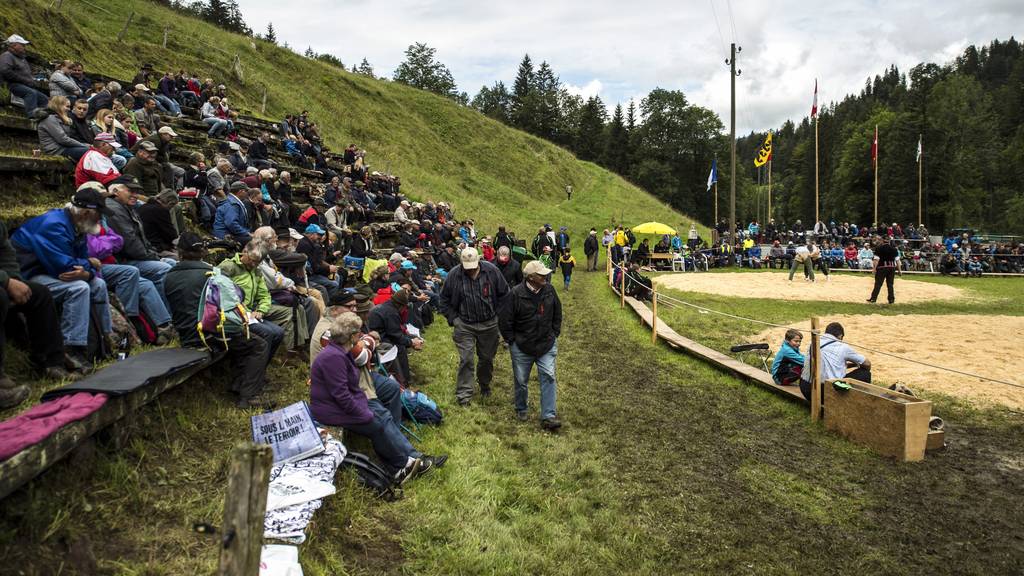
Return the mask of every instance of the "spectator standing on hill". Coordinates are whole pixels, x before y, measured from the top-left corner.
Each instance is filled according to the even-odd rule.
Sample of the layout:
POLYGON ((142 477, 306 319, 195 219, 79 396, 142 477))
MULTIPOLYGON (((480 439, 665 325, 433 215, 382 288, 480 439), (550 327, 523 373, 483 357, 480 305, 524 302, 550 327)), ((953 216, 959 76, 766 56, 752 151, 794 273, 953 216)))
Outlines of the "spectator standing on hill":
POLYGON ((587 260, 587 266, 586 271, 597 271, 598 255, 598 250, 599 246, 596 229, 591 228, 587 237, 584 242, 584 250, 587 260))
POLYGON ((576 262, 574 258, 571 254, 570 248, 566 247, 559 257, 558 264, 562 274, 564 283, 564 290, 568 291, 570 287, 571 278, 576 262))
POLYGON ((504 340, 509 343, 514 377, 514 405, 518 419, 524 421, 528 419, 528 384, 532 368, 536 363, 541 392, 541 425, 545 430, 556 431, 563 425, 557 416, 556 403, 556 372, 557 340, 561 330, 562 313, 561 304, 554 289, 547 281, 552 271, 537 261, 531 261, 526 264, 524 272, 526 280, 512 289, 508 302, 502 309, 500 317, 500 331, 504 340))
POLYGON ((26 47, 30 42, 16 33, 6 38, 7 50, 0 57, 0 76, 7 85, 9 90, 12 95, 22 99, 25 113, 29 118, 33 117, 36 110, 46 105, 48 97, 34 87, 36 83, 26 56, 26 47))
POLYGON ((567 227, 561 226, 559 232, 556 236, 555 248, 557 253, 560 254, 570 248, 570 238, 567 232, 567 227))
POLYGON ((459 265, 450 270, 441 292, 441 311, 453 329, 452 338, 459 352, 459 365, 457 379, 456 396, 460 405, 469 406, 474 393, 474 354, 476 357, 476 379, 480 387, 481 396, 490 396, 494 357, 499 344, 498 314, 509 292, 508 285, 498 268, 487 262, 480 262, 480 255, 474 248, 461 251, 459 265))
POLYGON ((895 300, 894 287, 894 277, 896 273, 902 274, 899 264, 900 257, 896 248, 889 242, 879 239, 877 243, 872 262, 872 267, 874 275, 874 285, 870 296, 867 301, 871 303, 875 303, 883 283, 886 283, 888 303, 893 304, 895 300))
POLYGON ((544 252, 545 247, 550 248, 552 244, 548 236, 544 227, 540 227, 534 239, 531 247, 531 251, 538 259, 544 252))

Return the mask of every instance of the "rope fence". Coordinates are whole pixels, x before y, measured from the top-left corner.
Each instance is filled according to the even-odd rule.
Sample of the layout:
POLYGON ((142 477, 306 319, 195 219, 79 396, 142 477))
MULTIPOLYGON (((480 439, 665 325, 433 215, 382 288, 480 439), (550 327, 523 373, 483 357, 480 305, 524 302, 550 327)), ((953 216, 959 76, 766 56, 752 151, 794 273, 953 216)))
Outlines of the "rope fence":
MULTIPOLYGON (((820 331, 805 329, 742 316, 713 309, 680 299, 658 291, 652 287, 652 293, 662 305, 669 302, 677 308, 687 307, 708 313, 770 327, 795 330, 806 334, 820 336, 820 331)), ((935 364, 900 355, 853 342, 843 340, 843 342, 854 348, 934 369, 944 371, 993 383, 1024 389, 1024 385, 1012 382, 935 364)), ((621 271, 623 282, 627 277, 636 283, 640 283, 638 278, 634 275, 622 264, 614 264, 615 268, 621 271)), ((609 265, 610 285, 612 282, 611 272, 613 265, 609 258, 609 265)))

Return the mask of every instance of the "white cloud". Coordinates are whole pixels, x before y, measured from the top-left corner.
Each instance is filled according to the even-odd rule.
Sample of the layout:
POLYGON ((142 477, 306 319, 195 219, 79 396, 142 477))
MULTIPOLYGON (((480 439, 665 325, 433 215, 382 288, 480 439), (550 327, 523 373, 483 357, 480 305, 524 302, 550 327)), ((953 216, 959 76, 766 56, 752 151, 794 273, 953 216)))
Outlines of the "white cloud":
POLYGON ((809 113, 815 77, 819 79, 819 102, 823 105, 860 91, 865 81, 894 63, 904 72, 921 61, 947 63, 969 44, 986 44, 995 38, 1005 39, 1024 27, 1024 4, 1018 0, 935 0, 931 3, 866 0, 810 3, 804 0, 780 0, 769 2, 708 0, 700 1, 635 0, 627 5, 609 0, 486 2, 466 0, 401 0, 357 3, 351 0, 305 0, 284 6, 277 0, 239 0, 243 14, 254 29, 261 32, 272 19, 280 41, 287 41, 301 52, 309 45, 316 51, 334 54, 350 65, 366 56, 379 74, 389 74, 402 59, 407 45, 422 41, 437 49, 437 58, 450 67, 461 89, 471 94, 499 79, 511 86, 521 56, 528 52, 536 64, 546 59, 565 84, 587 96, 597 94, 611 108, 658 87, 683 90, 691 102, 714 110, 729 124, 729 74, 724 62, 734 29, 742 49, 737 59, 742 74, 737 80, 737 133, 776 127, 787 119, 798 120, 809 113), (716 27, 713 6, 721 28, 716 27))
POLYGON ((598 79, 593 79, 583 86, 577 86, 570 83, 564 83, 564 87, 569 93, 580 96, 585 99, 588 99, 593 96, 602 96, 603 83, 598 79))

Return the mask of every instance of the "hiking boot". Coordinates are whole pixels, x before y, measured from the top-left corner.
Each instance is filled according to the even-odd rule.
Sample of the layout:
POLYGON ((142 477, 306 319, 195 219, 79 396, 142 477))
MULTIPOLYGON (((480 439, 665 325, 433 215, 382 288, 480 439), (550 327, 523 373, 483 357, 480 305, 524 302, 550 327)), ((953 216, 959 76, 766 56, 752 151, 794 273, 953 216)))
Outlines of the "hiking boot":
POLYGON ((157 334, 155 344, 157 346, 163 346, 171 343, 177 335, 175 329, 171 324, 168 324, 157 328, 157 334))
POLYGON ((526 421, 529 419, 528 412, 524 410, 522 411, 517 411, 516 414, 516 418, 520 421, 526 421))
POLYGON ((395 475, 395 484, 402 486, 408 480, 418 474, 423 462, 423 459, 416 458, 395 475))
POLYGON ((48 379, 59 381, 76 381, 82 378, 84 376, 79 372, 66 370, 63 366, 51 366, 35 370, 35 373, 39 378, 48 379))
POLYGON ((245 409, 273 410, 276 406, 276 403, 271 400, 269 400, 262 396, 255 396, 253 397, 240 399, 236 404, 238 408, 245 409))
POLYGON ((552 417, 543 419, 541 423, 541 428, 547 431, 554 432, 561 428, 562 424, 560 420, 556 417, 552 417))
POLYGON ((84 375, 90 374, 94 369, 93 363, 86 359, 84 347, 69 347, 65 354, 64 363, 66 369, 70 371, 74 371, 84 375))
POLYGON ((30 392, 28 387, 23 385, 6 388, 0 388, 0 409, 4 409, 16 406, 20 404, 28 398, 30 392))
POLYGON ((480 394, 482 398, 487 398, 491 396, 492 392, 492 390, 490 386, 481 386, 480 394))

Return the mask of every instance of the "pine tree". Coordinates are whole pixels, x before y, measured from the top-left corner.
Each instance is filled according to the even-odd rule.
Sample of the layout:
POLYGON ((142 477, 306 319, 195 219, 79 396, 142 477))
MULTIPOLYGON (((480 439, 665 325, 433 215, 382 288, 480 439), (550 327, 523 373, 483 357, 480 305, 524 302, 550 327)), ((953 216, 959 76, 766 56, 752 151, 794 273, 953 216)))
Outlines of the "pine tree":
POLYGON ((532 61, 527 53, 521 61, 513 87, 511 116, 513 126, 531 133, 537 133, 536 114, 538 105, 537 101, 536 82, 532 61))
POLYGON ((617 104, 611 121, 608 127, 607 141, 601 161, 602 165, 615 172, 624 175, 628 168, 629 146, 629 139, 624 120, 621 104, 617 104))
POLYGON ((269 42, 276 45, 277 39, 273 24, 272 22, 268 23, 264 39, 269 42))
POLYGON ((307 47, 306 51, 304 52, 304 56, 307 58, 311 59, 315 59, 317 55, 316 54, 312 49, 311 47, 307 47))
POLYGON ((358 68, 353 70, 356 72, 367 76, 374 77, 374 72, 373 68, 365 57, 364 57, 358 68))
POLYGON ((489 117, 502 122, 506 124, 510 124, 511 104, 511 97, 502 81, 498 81, 490 88, 484 85, 471 102, 472 107, 489 117))
POLYGON ((580 159, 597 162, 605 148, 604 127, 607 113, 603 103, 598 96, 592 96, 586 102, 580 111, 580 121, 575 150, 580 159))
POLYGON ((543 138, 551 140, 555 139, 559 115, 558 100, 558 93, 560 85, 560 81, 546 61, 544 61, 539 68, 535 77, 535 85, 534 89, 536 96, 535 126, 537 135, 543 138))
POLYGON ((409 46, 405 52, 406 58, 396 69, 393 76, 394 81, 425 90, 460 101, 462 95, 457 92, 454 78, 450 70, 442 63, 435 60, 436 50, 423 43, 416 43, 409 46))

